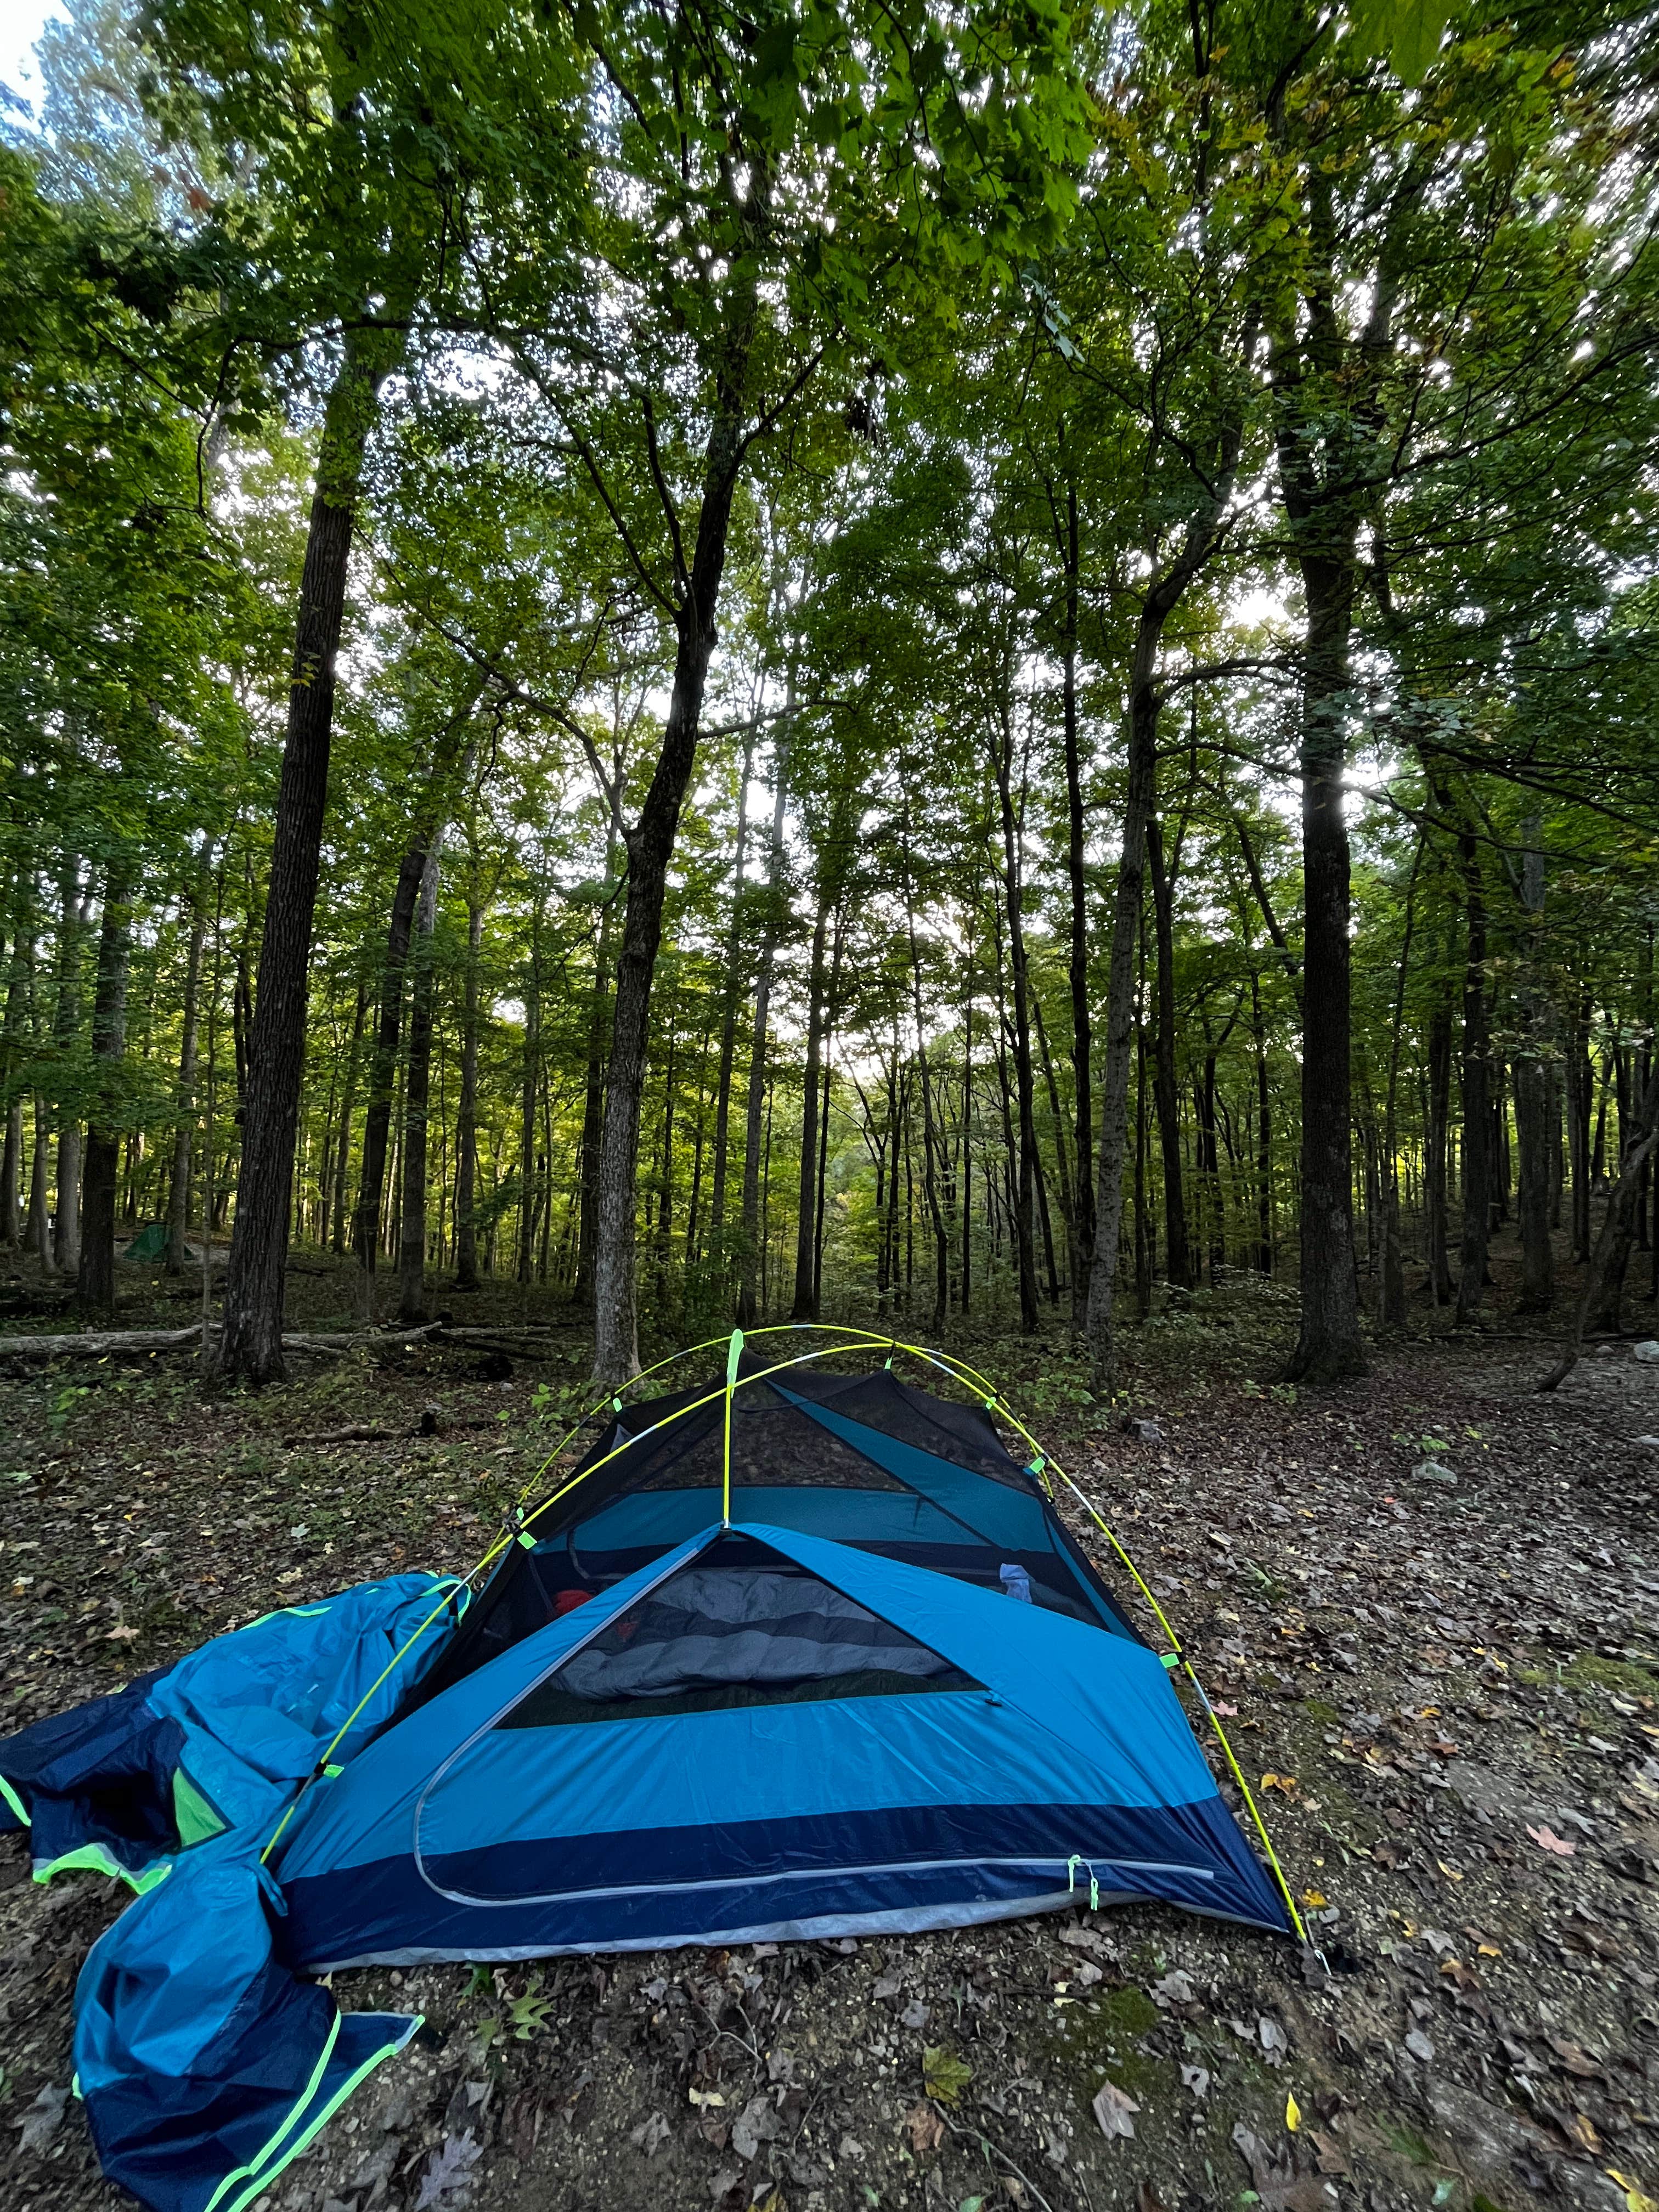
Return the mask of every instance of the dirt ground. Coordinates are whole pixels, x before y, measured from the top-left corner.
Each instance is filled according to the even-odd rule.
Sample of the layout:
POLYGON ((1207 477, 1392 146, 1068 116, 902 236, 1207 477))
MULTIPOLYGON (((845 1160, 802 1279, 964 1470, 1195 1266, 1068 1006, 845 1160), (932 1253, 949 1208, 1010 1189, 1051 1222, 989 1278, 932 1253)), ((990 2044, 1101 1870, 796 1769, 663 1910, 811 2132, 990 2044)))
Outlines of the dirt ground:
MULTIPOLYGON (((1322 1396, 1274 1386, 1292 1323, 1285 1295, 1244 1284, 1129 1333, 1129 1413, 1089 1403, 1064 1340, 961 1340, 1116 1528, 1184 1639, 1258 1795, 1319 1951, 1158 1908, 1123 1909, 921 1937, 336 1977, 343 2006, 418 2008, 429 2025, 261 2200, 263 2212, 1182 2212, 1246 2203, 1295 2212, 1426 2206, 1481 2212, 1541 2203, 1644 2212, 1659 2187, 1659 1372, 1626 1342, 1596 1349, 1555 1398, 1531 1392, 1550 1346, 1497 1307, 1485 1334, 1449 1337, 1426 1312, 1408 1338, 1377 1346, 1367 1379, 1322 1396)), ((58 1366, 0 1379, 2 1732, 64 1708, 276 1605, 404 1566, 465 1567, 553 1439, 555 1412, 585 1373, 586 1344, 573 1323, 538 1364, 422 1350, 307 1362, 290 1386, 258 1396, 209 1396, 181 1359, 58 1366)), ((84 2212, 126 2201, 98 2175, 70 2082, 72 1984, 88 1946, 125 1902, 116 1885, 82 1875, 36 1888, 18 1838, 0 1839, 0 2126, 10 2130, 8 2204, 84 2212)), ((349 1284, 325 1268, 295 1282, 296 1319, 344 1325, 349 1284)), ((164 1279, 125 1269, 126 1322, 187 1318, 164 1279)), ((21 1278, 0 1291, 0 1331, 64 1326, 21 1278)), ((1062 1497, 1068 1519, 1120 1595, 1133 1594, 1085 1516, 1062 1497)), ((467 1321, 521 1316, 521 1292, 469 1302, 467 1321)))

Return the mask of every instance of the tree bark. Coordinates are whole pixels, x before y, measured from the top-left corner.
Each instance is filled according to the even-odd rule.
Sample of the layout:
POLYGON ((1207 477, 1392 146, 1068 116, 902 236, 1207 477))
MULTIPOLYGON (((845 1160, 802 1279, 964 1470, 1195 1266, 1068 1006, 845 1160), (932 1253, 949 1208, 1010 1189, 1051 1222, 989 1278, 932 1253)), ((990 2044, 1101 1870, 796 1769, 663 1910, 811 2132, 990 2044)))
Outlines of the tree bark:
POLYGON ((1286 1379, 1323 1383, 1364 1372, 1352 1218, 1350 1104, 1351 1001, 1349 843, 1343 807, 1348 641, 1354 587, 1348 563, 1310 552, 1300 560, 1307 610, 1300 759, 1303 795, 1304 914, 1299 1334, 1286 1379))
POLYGON ((1155 811, 1149 817, 1146 832, 1154 918, 1156 963, 1156 1020, 1154 1027, 1154 1095, 1163 1164, 1166 1248, 1164 1276, 1170 1285, 1189 1290, 1194 1281, 1187 1222, 1176 1056, 1176 1024, 1173 949, 1174 865, 1166 867, 1161 824, 1155 811))
POLYGON ((1459 837, 1460 861, 1464 879, 1466 939, 1462 1073, 1463 1114, 1464 1198, 1456 1318, 1461 1325, 1470 1321, 1483 1300, 1489 1249, 1491 1183, 1490 1047, 1486 970, 1487 923, 1477 839, 1467 825, 1459 837))
POLYGON ((211 848, 204 843, 199 863, 196 885, 191 896, 191 915, 183 1000, 173 1164, 170 1180, 167 1273, 176 1275, 184 1272, 191 1191, 191 1166, 195 1131, 195 1086, 198 1043, 200 988, 208 916, 207 890, 211 872, 211 848))
MULTIPOLYGON (((430 763, 411 817, 392 900, 374 1044, 371 1061, 353 1243, 365 1279, 375 1273, 412 927, 429 863, 453 805, 456 780, 471 752, 469 721, 487 679, 476 670, 469 677, 457 707, 442 723, 433 741, 430 763)), ((373 1279, 364 1284, 365 1316, 373 1321, 373 1279)))
POLYGON ((1020 831, 1012 796, 1012 734, 1009 720, 1009 703, 1005 689, 1001 700, 994 764, 1000 816, 1013 1018, 1012 1035, 1018 1124, 1018 1191, 1015 1221, 1017 1263, 1022 1330, 1035 1334, 1042 1326, 1036 1285, 1034 1229, 1036 1177, 1034 1075, 1030 1038, 1029 969, 1024 922, 1020 831))
POLYGON ((438 848, 434 842, 421 881, 413 948, 410 1018, 404 1101, 404 1117, 402 1151, 402 1187, 399 1229, 399 1320, 408 1325, 426 1321, 425 1287, 430 1066, 433 1026, 434 926, 440 869, 438 848))
POLYGON ((121 1112, 116 1073, 125 1051, 126 995, 131 932, 131 871, 124 858, 111 861, 106 874, 98 956, 91 1039, 97 1081, 88 1123, 82 1166, 81 1215, 82 1244, 76 1285, 76 1303, 86 1311, 111 1316, 115 1307, 115 1241, 121 1112))
POLYGON ((484 907, 474 887, 468 888, 468 947, 465 975, 461 1078, 457 1128, 456 1217, 456 1289, 472 1292, 479 1288, 476 1219, 477 1188, 477 1113, 480 1010, 480 963, 484 907))
POLYGON ((611 958, 614 895, 609 888, 615 861, 616 831, 613 819, 607 830, 605 860, 606 895, 600 911, 594 944, 594 971, 590 1009, 582 1132, 580 1142, 580 1212, 577 1266, 573 1296, 575 1304, 591 1309, 598 1231, 598 1176, 611 1024, 611 958))
POLYGON ((720 1061, 717 1079, 709 1212, 708 1255, 715 1275, 723 1279, 727 1262, 726 1231, 726 1195, 729 1170, 731 1107, 739 1008, 748 817, 748 793, 752 774, 755 723, 752 720, 745 732, 741 757, 739 803, 734 852, 732 901, 727 939, 720 1061))
POLYGON ((1092 1387, 1097 1395, 1109 1395, 1115 1386, 1115 1293, 1122 1212, 1128 1075, 1136 1030, 1136 956, 1145 894, 1148 827, 1154 805, 1158 700, 1154 677, 1163 622, 1151 624, 1143 611, 1130 671, 1127 789, 1114 904, 1101 1111, 1094 1266, 1091 1270, 1088 1317, 1092 1387))
POLYGON ((775 795, 768 866, 767 903, 757 978, 747 1091, 737 1320, 739 1328, 753 1328, 757 1318, 757 1283, 761 1249, 761 1174, 767 1078, 767 1050, 771 990, 783 901, 784 819, 787 793, 788 723, 774 763, 775 795))
POLYGON ((824 888, 820 885, 811 945, 805 1061, 803 1085, 803 1109, 795 1273, 791 1318, 799 1322, 814 1322, 819 1319, 815 1265, 815 1223, 817 1208, 818 1095, 822 1073, 823 1031, 830 903, 824 888))
POLYGON ((26 889, 20 883, 17 902, 18 927, 13 946, 5 1008, 5 1076, 6 1110, 3 1146, 0 1147, 0 1239, 16 1251, 21 1250, 23 1235, 22 1165, 24 1127, 23 1015, 27 996, 33 950, 23 920, 26 901, 26 889))
POLYGON ((1062 701, 1067 814, 1068 977, 1071 1006, 1076 1159, 1072 1297, 1073 1329, 1085 1330, 1096 1228, 1091 1010, 1089 1000, 1088 917, 1085 858, 1087 826, 1082 790, 1078 705, 1079 561, 1079 508, 1075 485, 1068 483, 1062 548, 1066 595, 1062 664, 1062 701))
POLYGON ((249 1047, 251 1066, 243 1121, 240 1169, 216 1369, 221 1376, 258 1385, 283 1377, 282 1334, 295 1141, 305 1054, 308 973, 329 769, 337 655, 343 623, 351 539, 366 450, 381 386, 401 348, 380 332, 350 332, 325 411, 301 580, 287 726, 259 963, 258 989, 249 1047))
MULTIPOLYGON (((1519 891, 1526 922, 1525 969, 1521 996, 1522 1041, 1514 1061, 1513 1083, 1518 1162, 1517 1221, 1522 1262, 1518 1311, 1532 1313, 1547 1311, 1553 1299, 1553 1264, 1551 1236, 1553 1117, 1547 1055, 1551 1009, 1536 973, 1545 897, 1544 855, 1531 842, 1522 855, 1519 891)), ((1540 819, 1534 815, 1525 826, 1529 839, 1537 837, 1540 819)))
MULTIPOLYGON (((74 1052, 80 1024, 80 948, 84 916, 78 860, 66 855, 60 879, 60 917, 55 979, 54 1040, 60 1062, 68 1062, 74 1052)), ((82 1145, 78 1108, 73 1100, 59 1102, 52 1265, 59 1276, 77 1274, 81 1246, 80 1202, 82 1145)))
POLYGON ((1613 1189, 1577 1308, 1571 1330, 1559 1360, 1536 1386, 1541 1393, 1554 1390, 1576 1365, 1589 1317, 1603 1299, 1608 1268, 1618 1261, 1621 1249, 1626 1261, 1633 1230, 1632 1215, 1644 1169, 1659 1144, 1659 1056, 1656 1059, 1631 1130, 1624 1133, 1623 1159, 1620 1176, 1613 1189))
MULTIPOLYGON (((638 1370, 635 1235, 638 1137, 653 979, 660 937, 666 878, 682 806, 696 756, 702 701, 713 648, 732 501, 746 447, 744 434, 750 355, 755 336, 758 289, 751 273, 736 306, 718 375, 693 557, 676 611, 676 661, 661 750, 638 822, 628 834, 629 880, 617 974, 613 1039, 600 1157, 599 1231, 595 1271, 595 1381, 614 1386, 638 1370)), ((770 181, 763 161, 752 162, 744 228, 757 240, 769 218, 770 181)))

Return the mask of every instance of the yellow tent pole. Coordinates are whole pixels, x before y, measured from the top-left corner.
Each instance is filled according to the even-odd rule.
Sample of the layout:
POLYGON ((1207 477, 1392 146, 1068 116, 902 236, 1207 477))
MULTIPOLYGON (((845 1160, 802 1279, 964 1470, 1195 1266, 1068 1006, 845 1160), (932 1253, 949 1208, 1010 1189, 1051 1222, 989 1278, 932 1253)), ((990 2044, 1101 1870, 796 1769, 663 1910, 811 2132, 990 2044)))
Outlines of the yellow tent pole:
POLYGON ((737 1383, 738 1365, 744 1341, 743 1330, 734 1328, 729 1343, 724 1407, 722 1505, 722 1525, 729 1528, 731 1522, 731 1438, 733 1395, 737 1383))

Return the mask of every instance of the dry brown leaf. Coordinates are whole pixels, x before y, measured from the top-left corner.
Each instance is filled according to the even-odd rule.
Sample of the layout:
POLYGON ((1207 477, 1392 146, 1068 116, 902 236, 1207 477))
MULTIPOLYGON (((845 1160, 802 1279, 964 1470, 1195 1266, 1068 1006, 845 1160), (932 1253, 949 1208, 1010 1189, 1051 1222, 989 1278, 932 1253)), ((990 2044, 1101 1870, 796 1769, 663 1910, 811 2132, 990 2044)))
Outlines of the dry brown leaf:
POLYGON ((1525 1832, 1541 1849, 1552 1855, 1565 1858, 1575 1855, 1577 1847, 1574 1844, 1565 1841, 1558 1836, 1547 1826, 1534 1826, 1528 1824, 1525 1832))
POLYGON ((1109 2080, 1103 2083, 1092 2103, 1092 2110, 1103 2135, 1108 2140, 1133 2139, 1135 2134, 1133 2115, 1140 2110, 1139 2103, 1109 2080))
POLYGON ((924 2100, 911 2107, 904 2115, 904 2124, 913 2152, 919 2155, 938 2149, 944 2140, 945 2131, 943 2120, 931 2103, 924 2100))

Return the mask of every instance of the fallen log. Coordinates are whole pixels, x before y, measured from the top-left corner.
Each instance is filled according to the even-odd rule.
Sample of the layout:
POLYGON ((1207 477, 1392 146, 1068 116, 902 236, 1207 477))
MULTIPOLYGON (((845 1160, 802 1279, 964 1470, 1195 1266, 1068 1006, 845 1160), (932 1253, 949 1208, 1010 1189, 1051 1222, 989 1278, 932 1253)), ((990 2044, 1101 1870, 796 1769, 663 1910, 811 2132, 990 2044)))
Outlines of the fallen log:
MULTIPOLYGON (((284 1333, 283 1351, 301 1356, 337 1356, 363 1349, 392 1350, 420 1343, 450 1342, 471 1350, 497 1350, 514 1357, 533 1358, 538 1345, 550 1342, 554 1331, 526 1328, 458 1327, 439 1322, 399 1330, 284 1333)), ((0 1337, 0 1359, 43 1364, 57 1358, 136 1358, 202 1347, 203 1329, 196 1324, 176 1329, 105 1330, 0 1337)))

